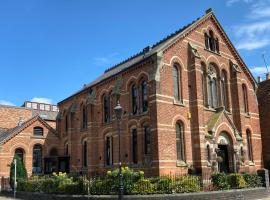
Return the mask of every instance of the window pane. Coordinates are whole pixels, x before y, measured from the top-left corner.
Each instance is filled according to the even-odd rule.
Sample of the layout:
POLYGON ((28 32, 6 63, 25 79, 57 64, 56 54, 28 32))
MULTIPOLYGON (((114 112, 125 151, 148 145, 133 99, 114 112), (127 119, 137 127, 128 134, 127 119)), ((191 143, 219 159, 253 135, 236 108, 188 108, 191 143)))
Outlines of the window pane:
POLYGON ((181 124, 179 123, 177 123, 176 126, 176 144, 177 156, 177 160, 181 160, 181 161, 185 160, 184 146, 184 142, 183 129, 181 124))
POLYGON ((174 98, 179 101, 180 101, 180 92, 179 88, 180 90, 179 81, 179 72, 176 66, 174 66, 173 69, 173 78, 174 94, 174 98))
POLYGON ((136 87, 134 86, 132 86, 132 112, 133 114, 137 114, 138 106, 138 91, 136 87))
POLYGON ((151 152, 151 135, 150 128, 146 126, 147 127, 144 127, 145 142, 145 154, 150 154, 151 152))
POLYGON ((42 147, 39 145, 35 145, 33 149, 33 163, 32 170, 33 174, 38 174, 42 173, 42 147))
POLYGON ((138 130, 134 129, 132 131, 132 151, 133 163, 137 163, 137 131, 138 130))
POLYGON ((41 136, 43 135, 43 128, 41 127, 34 127, 34 135, 41 136))
POLYGON ((146 81, 143 81, 142 84, 142 111, 145 112, 148 110, 148 90, 146 81))

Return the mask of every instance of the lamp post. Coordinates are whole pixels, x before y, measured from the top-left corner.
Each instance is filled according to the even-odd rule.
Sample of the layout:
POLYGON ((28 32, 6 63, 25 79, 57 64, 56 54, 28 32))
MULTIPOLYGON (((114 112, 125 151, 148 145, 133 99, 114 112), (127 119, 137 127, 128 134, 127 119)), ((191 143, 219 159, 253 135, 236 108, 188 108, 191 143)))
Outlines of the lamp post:
POLYGON ((123 179, 121 158, 121 149, 120 140, 121 142, 120 138, 121 134, 120 133, 120 124, 122 117, 123 109, 120 104, 119 99, 119 97, 117 103, 117 104, 115 108, 114 109, 117 121, 118 137, 118 141, 119 139, 118 143, 119 161, 119 194, 118 199, 121 200, 123 199, 123 192, 124 188, 123 183, 123 179))
POLYGON ((17 162, 16 157, 13 162, 15 163, 13 163, 14 165, 14 200, 16 198, 16 194, 17 180, 16 181, 17 177, 16 178, 17 170, 17 164, 16 160, 17 162))

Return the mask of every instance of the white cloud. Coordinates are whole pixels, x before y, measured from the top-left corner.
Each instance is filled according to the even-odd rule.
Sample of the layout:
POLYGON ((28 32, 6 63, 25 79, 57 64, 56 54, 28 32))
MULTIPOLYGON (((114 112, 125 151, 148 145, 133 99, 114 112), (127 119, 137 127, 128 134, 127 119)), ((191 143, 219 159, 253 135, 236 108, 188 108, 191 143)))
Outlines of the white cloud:
POLYGON ((12 102, 4 100, 0 100, 0 104, 3 105, 14 106, 16 105, 12 103, 12 102))
POLYGON ((235 35, 238 40, 237 44, 236 42, 236 47, 239 49, 248 50, 252 50, 264 47, 270 44, 270 20, 266 20, 266 21, 257 22, 253 22, 253 23, 236 26, 233 27, 233 28, 235 35))
POLYGON ((270 44, 270 40, 269 39, 265 39, 261 40, 258 38, 257 38, 253 40, 243 40, 239 42, 236 44, 236 48, 240 50, 253 50, 261 48, 266 46, 270 44))
MULTIPOLYGON (((256 67, 250 67, 250 70, 254 76, 255 77, 262 76, 260 77, 264 78, 263 75, 265 75, 267 71, 266 67, 264 66, 258 66, 256 67)), ((269 70, 270 68, 269 69, 270 66, 268 66, 268 68, 269 70)))
POLYGON ((236 3, 243 1, 245 3, 250 3, 254 1, 252 0, 227 0, 226 4, 227 6, 231 6, 236 3))
POLYGON ((53 103, 52 99, 40 97, 35 97, 30 100, 33 102, 44 103, 49 104, 53 104, 53 103))

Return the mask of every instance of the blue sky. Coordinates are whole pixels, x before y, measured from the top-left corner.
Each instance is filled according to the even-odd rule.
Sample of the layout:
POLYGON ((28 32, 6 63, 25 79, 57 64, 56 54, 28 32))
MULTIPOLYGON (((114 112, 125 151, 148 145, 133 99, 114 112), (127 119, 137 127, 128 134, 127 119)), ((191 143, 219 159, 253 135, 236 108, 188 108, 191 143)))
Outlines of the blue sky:
POLYGON ((132 1, 122 0, 37 0, 0 0, 0 67, 1 71, 0 86, 0 104, 22 105, 25 100, 32 100, 53 103, 59 102, 81 88, 83 84, 88 83, 104 72, 104 70, 136 53, 145 47, 152 44, 204 14, 207 8, 212 7, 218 19, 243 58, 255 76, 262 75, 266 72, 265 66, 261 54, 265 54, 266 62, 270 62, 270 0, 206 0, 202 1, 194 0, 185 1, 173 0, 136 0, 132 1))

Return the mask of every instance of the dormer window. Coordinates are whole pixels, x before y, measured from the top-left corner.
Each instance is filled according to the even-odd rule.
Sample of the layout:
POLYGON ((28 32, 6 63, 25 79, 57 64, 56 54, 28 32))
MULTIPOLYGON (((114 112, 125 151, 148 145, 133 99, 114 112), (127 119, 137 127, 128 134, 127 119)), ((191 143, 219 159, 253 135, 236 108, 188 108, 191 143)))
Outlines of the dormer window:
POLYGON ((205 48, 209 50, 214 52, 219 53, 219 41, 217 37, 216 38, 212 30, 210 30, 209 33, 205 33, 204 35, 205 39, 205 48))

